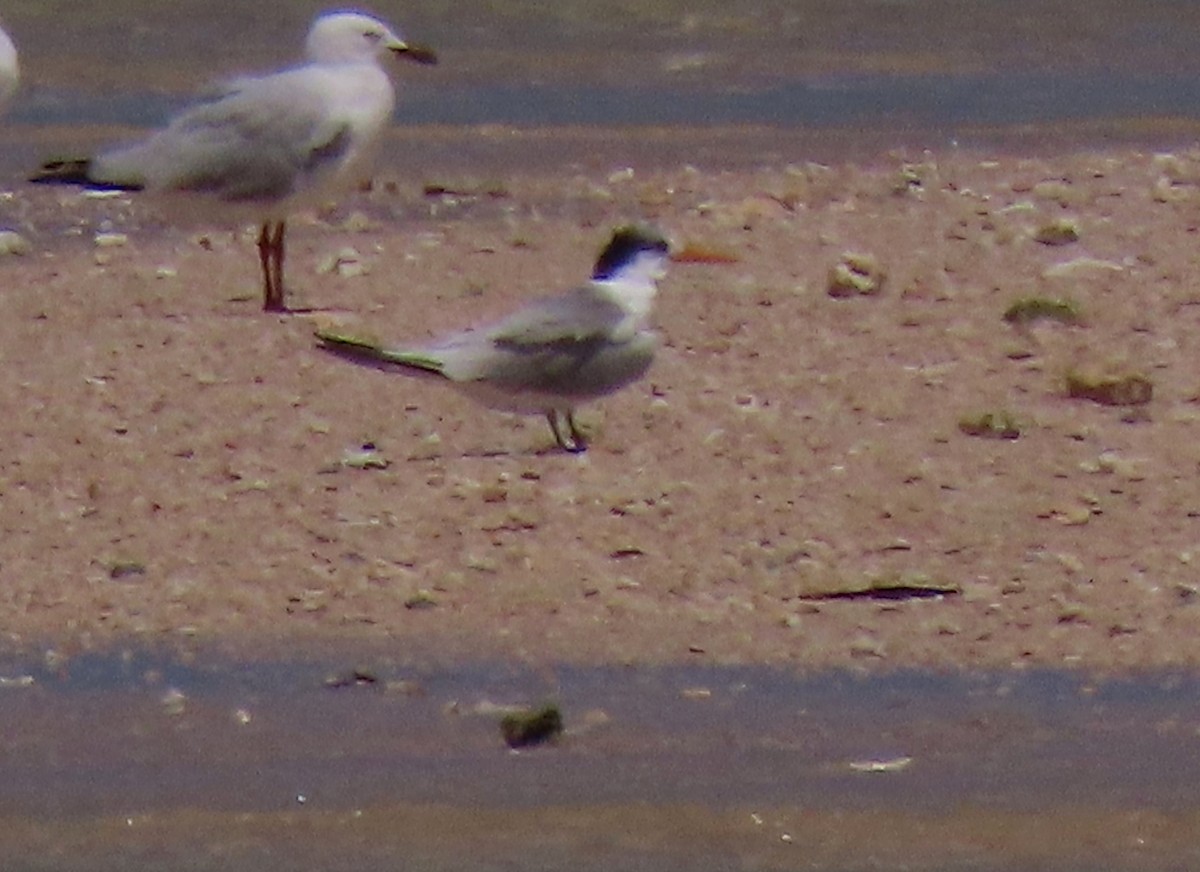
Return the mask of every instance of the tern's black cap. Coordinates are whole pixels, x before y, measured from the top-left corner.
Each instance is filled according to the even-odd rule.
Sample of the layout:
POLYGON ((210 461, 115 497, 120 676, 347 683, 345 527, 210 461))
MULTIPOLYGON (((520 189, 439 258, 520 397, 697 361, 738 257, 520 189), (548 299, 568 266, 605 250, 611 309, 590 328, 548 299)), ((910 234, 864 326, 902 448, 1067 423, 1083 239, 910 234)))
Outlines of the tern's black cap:
POLYGON ((656 252, 666 255, 670 249, 666 239, 658 230, 649 227, 629 225, 621 227, 615 230, 609 242, 597 259, 592 276, 593 281, 601 281, 612 278, 632 262, 637 255, 646 252, 656 252))

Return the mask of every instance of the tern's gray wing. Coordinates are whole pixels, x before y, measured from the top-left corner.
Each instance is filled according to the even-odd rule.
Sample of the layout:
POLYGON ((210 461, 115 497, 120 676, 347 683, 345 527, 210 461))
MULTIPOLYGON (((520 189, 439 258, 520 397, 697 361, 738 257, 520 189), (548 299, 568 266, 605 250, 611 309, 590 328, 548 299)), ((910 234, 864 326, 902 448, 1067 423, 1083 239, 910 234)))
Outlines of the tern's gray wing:
POLYGON ((628 314, 619 306, 584 287, 562 296, 535 301, 487 330, 460 334, 427 350, 441 360, 443 374, 458 382, 483 382, 515 392, 531 392, 572 396, 595 396, 611 392, 640 377, 650 365, 657 347, 657 338, 651 330, 628 329, 628 314))
POLYGON ((271 203, 298 192, 321 168, 338 162, 352 146, 350 124, 327 110, 314 69, 300 68, 266 77, 240 79, 211 101, 198 104, 172 120, 168 127, 142 143, 100 156, 90 171, 95 181, 139 185, 154 192, 206 192, 226 202, 271 203))

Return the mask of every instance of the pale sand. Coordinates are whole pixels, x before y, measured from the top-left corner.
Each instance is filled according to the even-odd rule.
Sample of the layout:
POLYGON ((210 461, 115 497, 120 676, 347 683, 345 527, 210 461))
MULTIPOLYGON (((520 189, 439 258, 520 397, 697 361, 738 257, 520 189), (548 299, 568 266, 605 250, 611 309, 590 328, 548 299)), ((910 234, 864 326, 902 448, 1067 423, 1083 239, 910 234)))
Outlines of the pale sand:
POLYGON ((415 661, 491 658, 594 662, 759 662, 800 668, 1047 665, 1115 670, 1200 664, 1200 381, 1193 332, 1200 322, 1200 153, 1071 152, 1024 160, 950 151, 849 164, 731 171, 513 171, 495 179, 441 178, 463 195, 422 197, 418 181, 401 177, 323 217, 293 223, 288 272, 296 298, 339 311, 287 318, 261 314, 253 235, 154 229, 141 207, 19 185, 0 217, 31 239, 32 253, 1 259, 0 598, 4 647, 67 650, 146 644, 228 647, 245 655, 363 646, 415 661), (662 287, 657 317, 667 344, 646 382, 583 411, 594 446, 583 458, 557 453, 543 420, 511 418, 477 407, 439 384, 359 370, 314 350, 315 322, 415 339, 497 315, 519 299, 580 281, 613 224, 634 218, 655 221, 693 253, 734 262, 676 264, 662 287), (1150 404, 1128 410, 1065 397, 1070 370, 1144 374, 1154 385, 1150 404), (870 255, 886 275, 879 295, 834 300, 827 294, 830 272, 847 251, 870 255), (1076 301, 1085 322, 1014 328, 1001 318, 1012 301, 1031 294, 1076 301), (957 596, 899 601, 802 599, 897 580, 955 587, 957 596), (1022 430, 1013 441, 965 436, 960 417, 1010 411, 1022 430), (1060 217, 1076 223, 1079 241, 1056 246, 1036 242, 1037 231, 1060 217), (387 469, 339 468, 342 458, 372 441, 387 469), (317 272, 348 246, 367 274, 317 272), (97 248, 92 233, 108 218, 128 243, 97 248))

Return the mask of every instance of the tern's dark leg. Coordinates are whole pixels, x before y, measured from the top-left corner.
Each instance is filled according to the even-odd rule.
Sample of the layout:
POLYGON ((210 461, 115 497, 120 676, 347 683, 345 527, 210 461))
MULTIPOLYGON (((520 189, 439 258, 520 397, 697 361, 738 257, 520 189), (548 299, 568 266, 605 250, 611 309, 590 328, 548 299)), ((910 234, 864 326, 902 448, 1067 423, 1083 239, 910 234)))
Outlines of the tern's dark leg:
POLYGON ((264 310, 271 310, 273 301, 270 263, 271 259, 270 244, 270 224, 263 223, 257 243, 263 280, 264 296, 264 310))
POLYGON ((578 427, 572 410, 567 412, 566 416, 569 429, 575 448, 575 452, 582 452, 587 450, 587 445, 586 438, 578 427))
POLYGON ((281 308, 286 308, 285 301, 284 270, 285 244, 285 234, 286 226, 285 222, 281 221, 276 224, 275 233, 272 240, 272 248, 274 261, 273 270, 276 297, 281 308))
POLYGON ((284 238, 285 222, 263 223, 258 242, 260 261, 264 277, 264 311, 286 311, 283 282, 284 238))
POLYGON ((580 453, 586 451, 586 443, 576 428, 571 414, 567 413, 567 422, 570 438, 564 434, 558 409, 547 410, 546 416, 558 445, 564 450, 571 453, 580 453))

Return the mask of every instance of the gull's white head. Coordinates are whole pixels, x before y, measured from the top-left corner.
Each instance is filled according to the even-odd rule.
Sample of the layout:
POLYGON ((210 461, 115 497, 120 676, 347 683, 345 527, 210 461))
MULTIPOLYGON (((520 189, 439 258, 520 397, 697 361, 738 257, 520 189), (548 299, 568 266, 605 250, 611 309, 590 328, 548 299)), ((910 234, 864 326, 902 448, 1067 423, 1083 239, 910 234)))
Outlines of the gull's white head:
POLYGON ((436 57, 430 49, 407 42, 384 23, 368 15, 350 12, 336 12, 319 15, 310 28, 306 42, 306 52, 309 59, 317 63, 341 63, 372 62, 388 54, 396 54, 421 63, 436 63, 436 57))
POLYGON ((2 110, 9 101, 16 90, 19 76, 19 72, 16 48, 8 34, 0 27, 0 110, 2 110))

